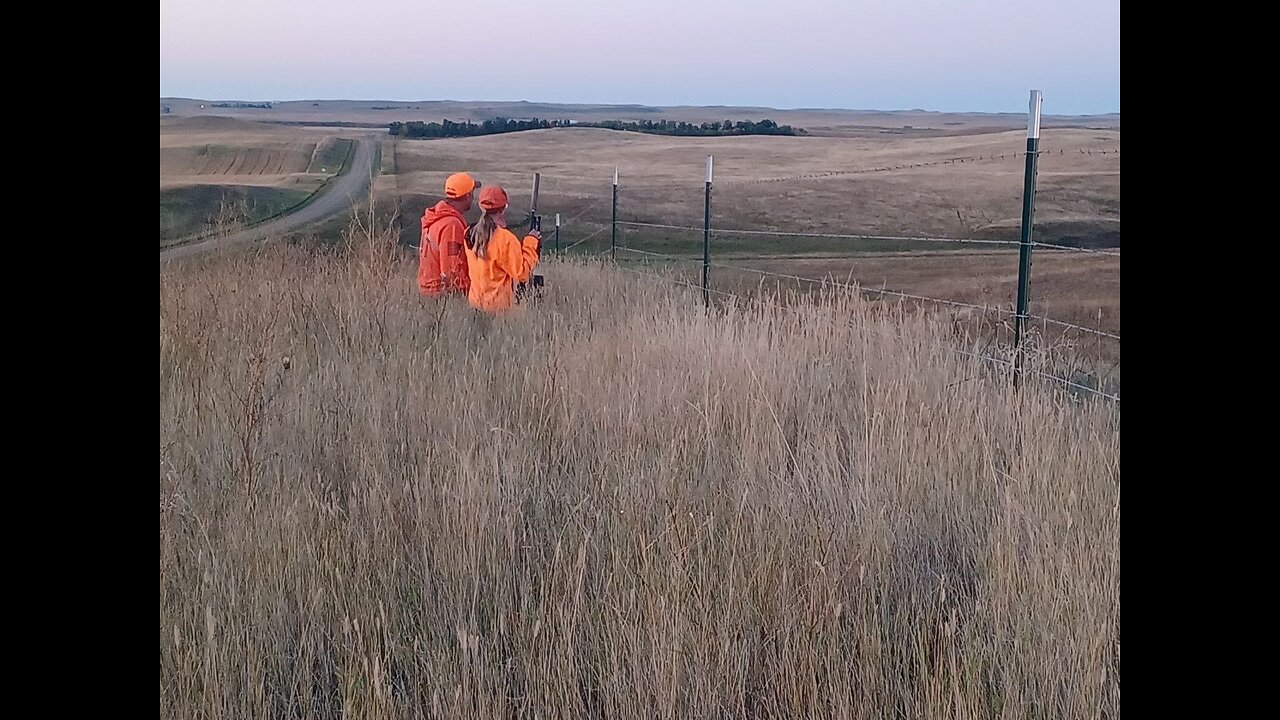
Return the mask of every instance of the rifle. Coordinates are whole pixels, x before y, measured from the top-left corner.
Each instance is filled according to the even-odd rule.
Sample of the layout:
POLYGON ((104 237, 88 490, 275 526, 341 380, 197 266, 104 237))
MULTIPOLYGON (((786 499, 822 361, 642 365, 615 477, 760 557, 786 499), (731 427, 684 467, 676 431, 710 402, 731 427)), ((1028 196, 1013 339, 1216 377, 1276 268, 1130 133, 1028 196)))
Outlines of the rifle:
MULTIPOLYGON (((540 189, 540 173, 535 172, 531 197, 529 228, 530 232, 541 230, 541 218, 537 211, 540 189)), ((531 286, 535 290, 540 290, 544 284, 544 279, 543 275, 533 274, 529 283, 518 283, 514 291, 518 302, 531 286)), ((540 241, 539 252, 541 251, 541 238, 540 241)))

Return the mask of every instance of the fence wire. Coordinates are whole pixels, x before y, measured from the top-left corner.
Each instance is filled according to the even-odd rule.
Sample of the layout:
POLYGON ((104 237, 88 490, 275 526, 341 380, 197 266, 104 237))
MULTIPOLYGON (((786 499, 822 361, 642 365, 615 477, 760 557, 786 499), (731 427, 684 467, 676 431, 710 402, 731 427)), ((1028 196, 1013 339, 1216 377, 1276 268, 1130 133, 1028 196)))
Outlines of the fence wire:
MULTIPOLYGON (((768 236, 825 239, 869 240, 886 241, 919 242, 1013 246, 1021 245, 1019 241, 931 236, 905 236, 826 233, 763 230, 720 228, 710 229, 711 237, 751 236, 768 236)), ((617 221, 618 225, 622 226, 704 232, 704 228, 699 226, 677 225, 631 221, 617 221)))
MULTIPOLYGON (((710 228, 710 234, 718 238, 735 237, 767 237, 999 246, 1010 248, 1021 246, 1020 241, 939 236, 912 236, 782 231, 754 229, 710 228)), ((867 168, 828 171, 779 177, 729 179, 718 182, 716 186, 727 186, 806 180, 998 160, 1024 158, 1030 153, 1020 151, 945 158, 931 161, 885 165, 867 168)), ((858 285, 857 289, 862 293, 965 309, 994 315, 998 318, 1017 317, 1016 311, 1010 308, 972 303, 905 292, 885 287, 876 288, 858 285)), ((710 262, 710 267, 791 281, 846 288, 857 283, 832 277, 820 278, 763 270, 720 262, 710 262)), ((618 226, 698 233, 707 232, 705 227, 651 222, 604 220, 604 226, 565 246, 561 252, 566 252, 618 226)), ((690 289, 741 302, 756 302, 760 300, 663 275, 618 265, 621 271, 673 283, 690 289)), ((1119 342, 1120 334, 1040 315, 1024 314, 1023 318, 1119 342)), ((617 244, 598 252, 597 256, 616 250, 637 255, 643 258, 675 263, 701 263, 701 258, 675 256, 617 244)), ((1024 369, 1023 371, 1117 402, 1120 397, 1038 369, 1024 369)), ((1113 257, 1121 256, 1118 250, 1097 249, 1034 241, 1031 246, 1052 250, 1113 257)), ((1120 148, 1060 148, 1035 151, 1040 156, 1073 154, 1092 155, 1119 155, 1120 148)), ((1013 363, 1005 359, 945 347, 944 349, 1004 367, 1012 367, 1013 363)), ((560 224, 562 231, 602 204, 608 198, 599 198, 560 224)), ((622 183, 626 186, 671 188, 672 183, 647 184, 622 183)), ((790 307, 774 305, 784 311, 790 307)))
MULTIPOLYGON (((1033 368, 1023 368, 1022 372, 1057 382, 1069 387, 1119 403, 1121 398, 1117 395, 1079 383, 1057 375, 1033 368)), ((651 279, 664 281, 698 291, 704 290, 700 285, 656 273, 646 272, 623 266, 616 266, 619 270, 651 279)), ((1013 363, 1007 359, 973 353, 949 346, 934 343, 933 345, 945 351, 956 353, 1005 367, 1012 367, 1013 363)), ((760 300, 707 287, 708 293, 749 304, 760 300)), ((770 306, 784 311, 793 309, 777 305, 770 306)))
MULTIPOLYGON (((971 303, 904 292, 883 287, 879 288, 859 285, 860 292, 933 303, 939 305, 973 310, 1005 317, 1016 317, 1016 311, 1009 308, 971 303)), ((848 287, 851 283, 834 277, 818 278, 764 270, 719 262, 710 262, 709 266, 715 268, 757 274, 761 276, 838 287, 848 287)), ((1024 318, 1040 321, 1060 327, 1120 341, 1120 335, 1089 327, 1063 321, 1042 315, 1028 314, 1024 318)), ((674 262, 702 262, 698 258, 682 257, 642 250, 618 244, 617 250, 674 262)))

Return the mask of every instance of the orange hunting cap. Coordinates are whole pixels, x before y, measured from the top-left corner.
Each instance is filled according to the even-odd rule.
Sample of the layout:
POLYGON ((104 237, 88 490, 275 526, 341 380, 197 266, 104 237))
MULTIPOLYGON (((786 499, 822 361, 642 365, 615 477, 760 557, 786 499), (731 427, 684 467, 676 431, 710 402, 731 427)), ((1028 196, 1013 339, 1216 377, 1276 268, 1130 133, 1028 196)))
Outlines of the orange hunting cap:
POLYGON ((462 198, 481 185, 472 179, 467 173, 456 173, 448 177, 445 183, 445 194, 447 198, 454 199, 462 198))
POLYGON ((479 196, 479 204, 481 208, 487 211, 494 211, 504 209, 508 204, 508 196, 505 190, 499 186, 484 187, 479 196))

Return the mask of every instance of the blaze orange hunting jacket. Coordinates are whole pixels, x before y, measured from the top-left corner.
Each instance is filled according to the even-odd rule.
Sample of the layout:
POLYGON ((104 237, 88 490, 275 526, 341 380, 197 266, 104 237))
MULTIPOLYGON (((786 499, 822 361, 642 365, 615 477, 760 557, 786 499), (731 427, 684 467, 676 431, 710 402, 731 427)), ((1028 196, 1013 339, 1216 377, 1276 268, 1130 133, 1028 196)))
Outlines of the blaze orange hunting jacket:
POLYGON ((486 248, 485 257, 480 257, 464 244, 464 249, 470 280, 468 299, 471 306, 485 312, 498 313, 509 309, 513 306, 515 284, 528 282, 539 259, 540 241, 532 236, 527 236, 521 241, 508 229, 500 227, 495 229, 486 248))
POLYGON ((470 284, 466 258, 463 249, 467 225, 463 215, 443 200, 427 210, 421 220, 420 259, 418 283, 421 292, 425 295, 439 295, 446 292, 467 293, 470 284))

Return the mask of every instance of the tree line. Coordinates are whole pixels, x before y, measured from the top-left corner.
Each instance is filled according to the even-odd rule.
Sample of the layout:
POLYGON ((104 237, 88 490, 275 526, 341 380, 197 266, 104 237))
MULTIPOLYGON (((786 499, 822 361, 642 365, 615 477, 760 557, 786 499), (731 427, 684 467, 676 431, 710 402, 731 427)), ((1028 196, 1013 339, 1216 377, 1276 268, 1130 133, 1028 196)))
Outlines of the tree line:
POLYGON ((722 122, 705 122, 698 124, 681 121, 664 120, 655 121, 649 120, 628 122, 618 121, 608 121, 592 123, 579 123, 578 126, 597 127, 617 130, 676 136, 772 135, 785 136, 805 135, 807 131, 787 125, 779 125, 771 119, 756 121, 745 120, 735 122, 727 119, 722 122))
POLYGON ((408 138, 446 138, 469 137, 562 127, 587 127, 673 136, 696 136, 769 135, 786 136, 807 135, 806 130, 786 125, 779 125, 772 120, 707 122, 697 124, 681 121, 664 120, 581 122, 562 120, 493 118, 477 124, 469 121, 457 122, 447 120, 429 123, 418 121, 389 123, 390 135, 408 138))

